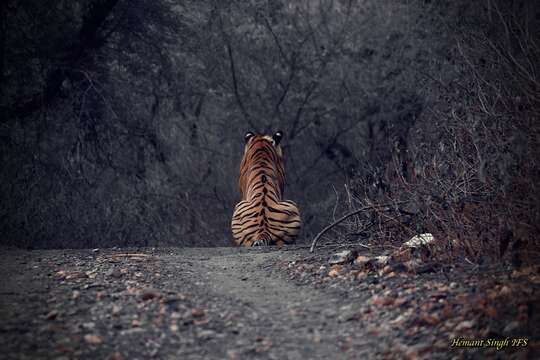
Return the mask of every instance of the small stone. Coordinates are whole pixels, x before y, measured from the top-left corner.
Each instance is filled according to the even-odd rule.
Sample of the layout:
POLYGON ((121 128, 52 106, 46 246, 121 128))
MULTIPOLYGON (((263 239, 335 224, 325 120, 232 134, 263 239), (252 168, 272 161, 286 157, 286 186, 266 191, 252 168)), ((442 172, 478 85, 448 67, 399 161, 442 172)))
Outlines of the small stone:
POLYGON ((375 257, 375 258, 378 264, 382 265, 386 265, 388 262, 390 257, 388 256, 383 255, 375 257))
POLYGON ((354 263, 358 265, 363 266, 367 264, 371 261, 371 258, 368 257, 363 255, 358 255, 354 261, 354 263))
POLYGON ((57 318, 59 313, 58 312, 57 310, 54 310, 50 311, 50 312, 46 314, 45 318, 48 320, 53 320, 57 318))
POLYGON ((193 308, 191 311, 191 315, 196 318, 198 318, 202 317, 206 315, 206 311, 204 309, 198 308, 193 308))
POLYGON ((400 306, 401 306, 407 303, 409 301, 406 298, 402 297, 397 297, 399 298, 395 299, 394 305, 399 307, 400 306))
POLYGON ((87 322, 82 324, 82 327, 87 330, 93 330, 95 327, 95 323, 93 322, 87 322))
POLYGON ((474 323, 475 322, 466 320, 464 321, 463 321, 456 326, 455 331, 459 332, 459 331, 471 329, 474 325, 474 323))
POLYGON ((154 289, 148 288, 149 289, 144 289, 141 293, 141 299, 144 300, 144 301, 153 299, 159 297, 160 295, 158 291, 154 289))
POLYGON ((366 279, 368 276, 368 274, 364 271, 358 273, 356 278, 361 281, 362 280, 366 279))
POLYGON ((201 339, 210 339, 214 337, 216 333, 215 331, 211 330, 202 330, 197 333, 197 337, 201 339))
POLYGON ((387 296, 380 296, 376 295, 372 297, 371 302, 372 304, 376 305, 385 306, 389 306, 394 304, 394 298, 387 296))
POLYGON ((84 336, 84 341, 89 344, 94 345, 100 344, 102 343, 102 339, 97 335, 93 334, 88 334, 84 336))
POLYGON ((420 318, 426 323, 430 325, 435 326, 439 324, 440 322, 440 320, 438 316, 429 314, 423 314, 420 318))
POLYGON ((117 352, 114 353, 110 355, 112 356, 109 356, 108 360, 123 360, 125 359, 121 353, 117 352))
MULTIPOLYGON (((85 276, 89 278, 90 279, 95 279, 97 274, 97 270, 95 268, 94 270, 88 271, 83 274, 85 276)), ((75 276, 75 274, 71 274, 73 275, 66 277, 67 280, 69 278, 75 276)), ((82 274, 81 277, 83 277, 82 274)))
POLYGON ((335 277, 339 276, 339 274, 341 267, 340 265, 333 265, 330 270, 328 274, 329 277, 335 277))
POLYGON ((508 295, 512 293, 511 288, 510 290, 509 286, 505 285, 501 287, 500 292, 501 295, 508 295))
POLYGON ((340 307, 339 312, 337 318, 339 322, 342 322, 354 320, 358 320, 360 316, 357 310, 352 307, 352 305, 347 305, 340 307))
POLYGON ((333 318, 337 316, 338 315, 338 311, 335 309, 331 308, 327 308, 327 309, 322 310, 321 314, 327 318, 333 318))
POLYGON ((93 253, 97 253, 101 250, 99 248, 95 248, 93 249, 92 250, 93 253))
POLYGON ((356 252, 351 250, 345 250, 340 252, 339 252, 332 255, 329 261, 329 265, 333 265, 350 263, 355 259, 356 255, 356 252))
POLYGON ((394 325, 398 325, 402 324, 406 321, 408 317, 406 315, 402 314, 400 314, 394 319, 389 321, 390 324, 394 325))
POLYGON ((425 234, 420 234, 413 237, 409 240, 403 244, 407 247, 416 248, 428 245, 434 242, 435 238, 434 237, 431 233, 423 233, 425 234))
POLYGON ((171 313, 170 317, 173 319, 181 319, 183 317, 182 314, 181 314, 178 312, 175 311, 171 313))
POLYGON ((516 330, 519 329, 520 325, 521 324, 517 321, 513 321, 506 325, 503 331, 503 332, 507 334, 516 330))
POLYGON ((145 330, 139 327, 134 327, 132 328, 120 331, 120 335, 123 336, 127 336, 136 335, 141 333, 145 330))
POLYGON ((121 271, 115 268, 112 268, 105 272, 105 274, 107 277, 120 278, 122 275, 121 271))
POLYGON ((121 311, 122 310, 121 306, 114 304, 111 311, 113 315, 119 314, 121 311))
POLYGON ((70 297, 74 300, 78 300, 76 299, 80 298, 81 293, 79 292, 81 291, 75 290, 72 292, 72 296, 70 297))
POLYGON ((497 309, 493 306, 487 306, 483 309, 486 314, 492 318, 496 318, 498 317, 498 313, 497 309))
POLYGON ((167 304, 174 304, 181 301, 186 300, 187 297, 183 294, 175 294, 177 295, 169 296, 165 297, 161 299, 161 302, 167 304))
POLYGON ((77 271, 66 275, 65 278, 67 280, 82 279, 87 277, 91 277, 86 274, 86 273, 78 271, 77 271))

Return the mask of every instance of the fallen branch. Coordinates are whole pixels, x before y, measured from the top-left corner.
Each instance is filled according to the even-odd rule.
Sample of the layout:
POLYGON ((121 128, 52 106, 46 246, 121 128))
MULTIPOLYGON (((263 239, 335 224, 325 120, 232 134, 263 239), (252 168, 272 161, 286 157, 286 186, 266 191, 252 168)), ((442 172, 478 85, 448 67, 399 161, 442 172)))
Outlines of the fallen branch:
POLYGON ((403 204, 409 201, 401 201, 403 202, 398 202, 390 204, 376 205, 372 205, 368 206, 358 209, 346 214, 334 222, 327 226, 317 234, 313 240, 310 249, 310 253, 314 252, 315 247, 318 240, 323 235, 329 230, 340 223, 349 218, 362 212, 373 209, 389 207, 403 204))

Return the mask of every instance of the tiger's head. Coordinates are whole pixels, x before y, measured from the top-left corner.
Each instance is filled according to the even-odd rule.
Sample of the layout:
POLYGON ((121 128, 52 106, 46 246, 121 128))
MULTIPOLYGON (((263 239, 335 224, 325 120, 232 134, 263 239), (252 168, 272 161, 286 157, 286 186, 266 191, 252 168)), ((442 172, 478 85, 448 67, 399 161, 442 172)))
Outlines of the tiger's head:
POLYGON ((245 134, 244 140, 245 138, 245 148, 244 155, 251 149, 256 148, 266 147, 269 142, 274 147, 277 154, 281 158, 282 156, 282 150, 280 144, 283 137, 283 131, 277 131, 274 135, 270 136, 271 135, 256 134, 250 131, 245 134))

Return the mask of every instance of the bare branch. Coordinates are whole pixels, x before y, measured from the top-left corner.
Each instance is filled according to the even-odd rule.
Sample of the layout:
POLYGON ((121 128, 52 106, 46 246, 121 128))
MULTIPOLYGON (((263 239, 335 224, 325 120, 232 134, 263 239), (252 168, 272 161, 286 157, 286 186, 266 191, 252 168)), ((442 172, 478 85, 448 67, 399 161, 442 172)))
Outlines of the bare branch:
POLYGON ((313 252, 317 243, 321 236, 325 234, 326 232, 342 222, 347 219, 362 212, 375 209, 382 209, 397 205, 408 203, 410 201, 402 201, 388 204, 372 205, 364 207, 348 213, 343 216, 334 222, 327 226, 317 234, 313 240, 310 248, 310 252, 313 252))
POLYGON ((226 45, 229 60, 233 89, 235 96, 236 101, 239 108, 242 113, 245 120, 251 129, 257 130, 255 126, 246 110, 239 92, 238 82, 233 52, 229 36, 226 32, 224 26, 222 16, 220 11, 219 13, 219 20, 221 32, 226 45))

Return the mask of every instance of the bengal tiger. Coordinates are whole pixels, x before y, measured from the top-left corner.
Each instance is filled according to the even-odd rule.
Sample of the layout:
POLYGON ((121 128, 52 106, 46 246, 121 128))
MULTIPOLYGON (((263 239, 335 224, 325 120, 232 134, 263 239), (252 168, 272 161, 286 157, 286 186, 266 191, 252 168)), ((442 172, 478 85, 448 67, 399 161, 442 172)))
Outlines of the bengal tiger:
POLYGON ((236 245, 248 247, 267 245, 276 245, 280 247, 286 244, 293 244, 300 230, 301 222, 299 210, 296 204, 292 201, 283 199, 285 181, 283 157, 280 143, 284 134, 280 130, 272 136, 256 134, 248 131, 245 136, 245 144, 244 153, 240 167, 239 185, 241 197, 241 201, 236 205, 232 219, 232 232, 236 245))

